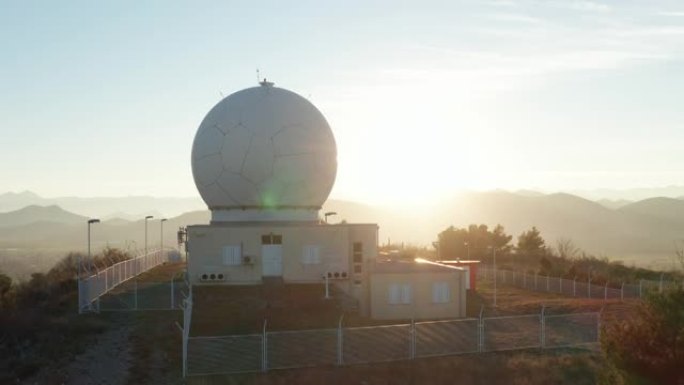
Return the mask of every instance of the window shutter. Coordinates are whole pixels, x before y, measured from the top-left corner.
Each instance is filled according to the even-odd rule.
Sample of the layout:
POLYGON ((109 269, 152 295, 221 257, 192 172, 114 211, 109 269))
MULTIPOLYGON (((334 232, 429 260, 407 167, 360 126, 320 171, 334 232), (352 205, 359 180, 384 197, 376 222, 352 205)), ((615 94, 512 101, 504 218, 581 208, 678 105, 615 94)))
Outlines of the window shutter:
POLYGON ((223 263, 225 265, 232 266, 241 265, 242 262, 241 257, 241 247, 238 245, 229 245, 223 247, 222 253, 223 263))
POLYGON ((402 287, 401 299, 401 303, 406 304, 410 304, 412 301, 412 288, 410 284, 404 284, 402 287))
POLYGON ((302 258, 302 264, 320 264, 320 250, 319 246, 311 245, 307 245, 303 247, 302 258))
POLYGON ((400 303, 401 295, 401 290, 399 285, 397 284, 390 284, 388 287, 388 300, 389 304, 398 304, 400 303))
POLYGON ((433 303, 448 303, 450 300, 450 288, 448 282, 434 282, 433 285, 433 303))

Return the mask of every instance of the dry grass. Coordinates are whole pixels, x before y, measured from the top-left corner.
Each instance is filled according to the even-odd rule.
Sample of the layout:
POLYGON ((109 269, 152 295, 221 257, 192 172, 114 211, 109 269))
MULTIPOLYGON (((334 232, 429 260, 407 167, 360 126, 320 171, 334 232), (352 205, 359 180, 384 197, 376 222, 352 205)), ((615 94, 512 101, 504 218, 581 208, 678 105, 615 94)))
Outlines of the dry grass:
POLYGON ((324 286, 320 284, 289 284, 278 286, 194 286, 193 291, 193 315, 191 332, 193 336, 205 336, 260 333, 266 319, 268 330, 290 330, 336 328, 341 317, 344 313, 344 326, 362 326, 384 324, 388 321, 376 321, 361 316, 355 312, 345 312, 337 300, 324 298, 324 286))
POLYGON ((603 311, 606 316, 619 318, 630 312, 638 302, 637 300, 627 300, 623 302, 614 299, 606 301, 602 299, 573 298, 554 293, 537 292, 525 290, 513 286, 499 285, 497 292, 497 306, 493 307, 494 299, 494 291, 491 285, 479 283, 478 292, 468 297, 469 316, 477 316, 480 310, 480 306, 484 306, 486 316, 528 314, 539 313, 544 305, 546 314, 559 314, 603 311))
POLYGON ((182 278, 185 271, 186 265, 184 262, 178 262, 176 263, 165 263, 139 275, 137 279, 141 282, 166 282, 170 281, 172 277, 177 280, 182 278))

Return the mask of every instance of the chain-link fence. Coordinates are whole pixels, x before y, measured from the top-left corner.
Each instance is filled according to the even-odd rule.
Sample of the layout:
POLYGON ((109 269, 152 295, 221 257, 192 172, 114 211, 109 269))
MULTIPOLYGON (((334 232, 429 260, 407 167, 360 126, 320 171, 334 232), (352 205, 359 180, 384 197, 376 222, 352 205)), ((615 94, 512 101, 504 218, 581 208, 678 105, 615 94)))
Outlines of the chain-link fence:
POLYGON ((496 269, 487 266, 483 266, 478 269, 478 279, 490 283, 496 282, 501 285, 510 285, 530 290, 560 294, 568 296, 608 300, 613 299, 622 300, 632 298, 642 298, 648 291, 661 291, 676 286, 677 282, 661 280, 659 281, 641 280, 637 283, 616 283, 610 282, 600 285, 593 283, 589 280, 566 279, 561 277, 554 277, 535 274, 528 274, 515 271, 496 269))
MULTIPOLYGON (((86 311, 97 311, 100 298, 107 293, 114 290, 138 275, 160 265, 168 260, 168 251, 158 249, 139 256, 135 258, 123 261, 110 266, 85 278, 78 277, 78 293, 79 313, 86 311)), ((133 298, 125 298, 127 294, 112 301, 120 307, 131 308, 139 308, 135 306, 138 296, 134 294, 130 294, 133 298)), ((138 293, 137 289, 134 293, 138 293)))
POLYGON ((172 277, 169 281, 161 282, 140 282, 134 278, 121 284, 95 300, 93 306, 96 311, 124 311, 147 310, 171 310, 180 309, 181 301, 187 293, 188 287, 185 280, 172 277))
POLYGON ((202 375, 265 371, 277 369, 332 365, 348 365, 412 359, 424 357, 535 348, 548 348, 578 346, 597 343, 600 318, 599 313, 586 313, 555 315, 544 314, 544 310, 538 314, 498 317, 489 317, 392 325, 344 328, 341 319, 338 328, 312 330, 268 331, 266 321, 261 334, 208 337, 189 337, 190 318, 187 314, 192 311, 191 302, 185 301, 186 323, 183 328, 184 374, 189 375, 202 375))

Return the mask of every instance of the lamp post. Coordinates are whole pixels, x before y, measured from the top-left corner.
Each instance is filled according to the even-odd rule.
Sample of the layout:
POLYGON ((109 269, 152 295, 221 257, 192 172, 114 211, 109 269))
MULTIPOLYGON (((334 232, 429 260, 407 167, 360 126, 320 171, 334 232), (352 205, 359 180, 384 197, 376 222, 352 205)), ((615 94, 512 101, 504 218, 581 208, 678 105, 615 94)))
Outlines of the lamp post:
POLYGON ((492 246, 491 247, 493 254, 494 275, 494 307, 497 307, 497 278, 496 257, 496 247, 492 246))
MULTIPOLYGON (((80 315, 82 311, 81 302, 81 298, 82 292, 81 285, 82 261, 79 253, 77 265, 78 264, 77 286, 78 292, 78 311, 80 315)), ((87 222, 87 245, 88 259, 91 260, 91 224, 98 223, 101 221, 98 219, 89 219, 87 222)))
POLYGON ((470 260, 470 253, 469 244, 466 240, 464 243, 465 248, 466 246, 467 252, 467 260, 470 260))
POLYGON ((144 248, 144 252, 145 252, 144 256, 145 266, 147 263, 147 255, 148 251, 147 247, 148 243, 148 228, 147 226, 148 220, 153 218, 153 216, 149 215, 145 217, 145 237, 144 241, 145 241, 144 248))
MULTIPOLYGON (((87 244, 88 260, 92 259, 91 258, 91 224, 100 223, 100 219, 89 219, 87 222, 87 236, 88 240, 87 244)), ((81 268, 82 262, 81 263, 80 258, 79 256, 78 271, 78 278, 80 283, 81 272, 81 268)))
POLYGON ((337 212, 334 212, 330 211, 332 212, 327 212, 324 214, 325 222, 326 223, 328 223, 328 217, 330 216, 337 215, 337 212))
POLYGON ((161 226, 160 233, 160 259, 163 254, 163 247, 164 249, 163 242, 163 226, 165 221, 167 221, 167 219, 166 218, 162 218, 160 221, 160 228, 161 226))

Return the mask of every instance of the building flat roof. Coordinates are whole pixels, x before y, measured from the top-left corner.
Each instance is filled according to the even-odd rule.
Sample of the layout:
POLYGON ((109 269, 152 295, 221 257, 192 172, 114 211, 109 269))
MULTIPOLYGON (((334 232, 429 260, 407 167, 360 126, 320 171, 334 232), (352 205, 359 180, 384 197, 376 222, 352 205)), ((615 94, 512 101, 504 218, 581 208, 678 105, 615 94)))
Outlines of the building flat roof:
POLYGON ((442 261, 437 261, 438 263, 449 264, 477 264, 482 262, 478 260, 440 260, 442 261))
POLYGON ((464 271, 465 269, 459 267, 451 266, 425 260, 415 261, 405 261, 390 260, 386 261, 379 261, 372 265, 371 269, 371 273, 387 274, 416 273, 447 273, 459 271, 464 271))
POLYGON ((375 223, 342 223, 328 224, 319 222, 303 221, 294 221, 290 222, 284 221, 256 221, 252 222, 218 222, 207 224, 202 224, 188 225, 187 228, 206 228, 229 227, 332 227, 330 228, 339 227, 352 227, 369 226, 380 227, 375 223))

